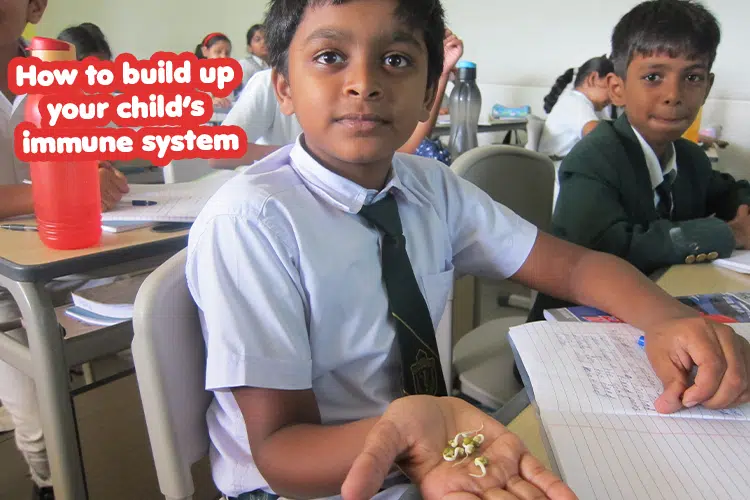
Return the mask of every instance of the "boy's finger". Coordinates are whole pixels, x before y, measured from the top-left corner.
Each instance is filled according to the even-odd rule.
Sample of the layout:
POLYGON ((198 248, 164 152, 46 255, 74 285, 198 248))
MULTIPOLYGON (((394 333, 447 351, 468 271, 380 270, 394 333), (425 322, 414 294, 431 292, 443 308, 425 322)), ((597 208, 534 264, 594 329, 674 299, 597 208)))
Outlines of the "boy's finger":
POLYGON ((668 371, 668 375, 661 373, 654 364, 657 375, 661 380, 664 388, 661 395, 657 399, 654 404, 656 411, 663 414, 668 414, 676 412, 683 408, 682 398, 687 386, 688 374, 676 366, 670 360, 665 360, 673 368, 668 371))
POLYGON ((529 453, 525 453, 522 457, 519 466, 520 475, 536 488, 542 491, 546 497, 555 500, 574 500, 576 497, 572 491, 558 476, 548 469, 538 460, 529 453))
POLYGON ((355 460, 341 488, 341 495, 346 500, 366 500, 372 498, 380 489, 392 465, 400 453, 404 451, 401 441, 399 431, 391 421, 381 419, 368 434, 363 451, 355 460))
MULTIPOLYGON (((728 328, 716 331, 726 363, 726 368, 716 392, 703 402, 704 406, 711 408, 727 408, 742 395, 746 392, 748 387, 746 362, 744 354, 745 341, 728 328)), ((685 405, 688 406, 693 400, 693 388, 689 388, 684 397, 685 405)), ((701 372, 699 367, 695 388, 699 386, 699 379, 701 372)))
POLYGON ((705 330, 699 334, 693 336, 685 345, 686 352, 697 368, 697 372, 694 383, 686 392, 683 398, 683 402, 690 407, 703 403, 715 395, 718 390, 727 368, 727 360, 715 332, 707 325, 705 330))

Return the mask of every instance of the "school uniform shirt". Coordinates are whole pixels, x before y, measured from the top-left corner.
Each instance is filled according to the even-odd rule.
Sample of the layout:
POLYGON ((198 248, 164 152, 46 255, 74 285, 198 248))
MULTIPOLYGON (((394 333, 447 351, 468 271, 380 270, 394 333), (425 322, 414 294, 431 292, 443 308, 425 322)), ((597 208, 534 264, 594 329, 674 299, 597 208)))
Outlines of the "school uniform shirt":
POLYGON ((247 135, 248 143, 252 143, 264 145, 276 145, 281 146, 294 143, 297 137, 302 131, 296 116, 287 116, 281 112, 271 83, 271 70, 266 70, 255 74, 242 91, 237 101, 233 106, 222 125, 235 125, 241 127, 247 135))
POLYGON ((637 130, 631 127, 644 153, 646 165, 648 169, 651 185, 654 192, 654 207, 658 206, 660 197, 655 189, 663 182, 665 178, 670 172, 674 171, 676 178, 677 168, 677 159, 674 144, 670 143, 669 147, 666 153, 667 157, 664 167, 662 167, 661 162, 651 147, 637 130))
POLYGON ((540 139, 539 152, 551 156, 563 157, 567 155, 576 143, 582 139, 584 126, 589 122, 600 120, 593 103, 582 93, 576 90, 565 90, 545 120, 545 125, 540 139))
POLYGON ((381 192, 366 189, 326 169, 307 153, 299 140, 238 174, 217 192, 200 214, 190 230, 186 271, 188 286, 198 307, 207 350, 206 388, 216 395, 207 413, 214 481, 223 493, 232 496, 258 489, 270 490, 253 462, 242 416, 230 388, 238 387, 315 391, 323 425, 339 424, 381 415, 391 401, 400 396, 400 359, 393 324, 388 320, 388 297, 383 283, 380 250, 381 234, 358 215, 361 208, 392 192, 397 201, 410 260, 435 326, 444 312, 456 272, 503 279, 514 274, 525 261, 536 239, 536 228, 437 161, 411 155, 395 154, 391 178, 381 192))
POLYGON ((269 69, 269 65, 260 58, 252 54, 245 58, 239 61, 243 71, 243 79, 242 86, 246 85, 253 75, 261 71, 269 69))

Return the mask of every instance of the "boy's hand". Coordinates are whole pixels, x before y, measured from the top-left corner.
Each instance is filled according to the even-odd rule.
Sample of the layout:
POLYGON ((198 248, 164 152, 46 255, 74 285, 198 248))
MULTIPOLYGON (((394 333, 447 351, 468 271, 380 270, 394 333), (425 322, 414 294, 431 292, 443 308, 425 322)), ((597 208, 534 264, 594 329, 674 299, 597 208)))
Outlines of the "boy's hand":
POLYGON ((736 406, 750 401, 748 382, 750 378, 750 343, 727 326, 699 317, 670 321, 646 332, 646 353, 657 375, 664 385, 664 391, 655 403, 656 410, 662 413, 670 413, 699 404, 716 409, 736 406), (690 377, 693 366, 698 366, 694 384, 690 385, 690 377))
POLYGON ((463 41, 455 35, 453 34, 451 30, 446 29, 444 40, 444 60, 443 75, 448 76, 462 56, 464 51, 463 41))
POLYGON ((729 227, 731 228, 735 238, 737 248, 750 248, 750 206, 743 204, 738 207, 737 213, 734 219, 728 222, 729 227))
POLYGON ((229 108, 233 105, 230 99, 226 98, 212 97, 212 100, 214 108, 220 108, 224 109, 229 108))
POLYGON ((129 192, 128 182, 125 176, 108 162, 100 162, 99 172, 102 210, 105 211, 112 209, 120 200, 125 193, 129 192))
POLYGON ((342 495, 345 500, 366 500, 376 494, 394 462, 419 486, 421 494, 426 500, 447 498, 466 499, 478 498, 495 499, 576 499, 575 495, 559 478, 549 471, 526 450, 520 439, 491 417, 460 399, 444 397, 412 396, 395 400, 368 435, 363 452, 357 457, 342 487, 342 495), (470 458, 459 465, 444 460, 442 454, 448 443, 457 433, 481 428, 484 441, 470 458), (474 463, 474 458, 484 455, 488 460, 485 477, 475 478, 468 474, 480 474, 480 469, 474 463))

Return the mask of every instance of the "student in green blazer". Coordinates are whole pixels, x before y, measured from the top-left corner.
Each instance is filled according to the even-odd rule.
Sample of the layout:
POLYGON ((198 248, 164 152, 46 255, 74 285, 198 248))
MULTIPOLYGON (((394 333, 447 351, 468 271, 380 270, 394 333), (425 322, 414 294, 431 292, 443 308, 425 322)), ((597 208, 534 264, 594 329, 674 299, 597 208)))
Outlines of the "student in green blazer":
MULTIPOLYGON (((613 123, 601 122, 590 134, 577 144, 563 162, 559 172, 560 190, 553 219, 553 234, 583 246, 622 257, 646 274, 673 264, 705 262, 730 255, 735 248, 750 247, 750 184, 713 170, 706 154, 696 145, 681 137, 695 119, 714 82, 714 75, 710 72, 720 39, 720 28, 714 16, 698 3, 681 0, 660 0, 642 3, 618 22, 612 37, 612 57, 616 71, 607 78, 613 104, 625 107, 626 113, 613 123)), ((564 305, 541 296, 530 316, 540 320, 543 309, 564 305)))

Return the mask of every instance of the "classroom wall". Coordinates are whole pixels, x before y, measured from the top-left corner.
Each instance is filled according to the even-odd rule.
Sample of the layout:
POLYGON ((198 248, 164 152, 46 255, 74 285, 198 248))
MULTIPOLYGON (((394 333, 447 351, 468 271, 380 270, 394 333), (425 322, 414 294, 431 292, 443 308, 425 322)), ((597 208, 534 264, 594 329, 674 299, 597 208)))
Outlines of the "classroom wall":
MULTIPOLYGON (((520 1, 498 0, 443 0, 450 25, 466 42, 466 58, 477 62, 485 116, 494 103, 512 105, 530 104, 535 113, 541 114, 542 99, 558 75, 569 67, 579 65, 590 57, 609 52, 609 35, 619 17, 637 4, 639 0, 611 0, 604 2, 589 0, 530 0, 520 1)), ((48 9, 36 33, 43 36, 54 36, 65 27, 85 21, 98 23, 107 35, 115 52, 131 52, 140 57, 149 57, 155 50, 192 51, 204 35, 214 31, 223 31, 234 41, 233 56, 244 56, 244 37, 249 26, 262 20, 267 0, 67 0, 50 0, 48 9)), ((750 15, 750 3, 745 0, 705 0, 705 4, 718 16, 723 28, 723 39, 714 69, 717 78, 716 85, 704 111, 704 124, 723 124, 724 137, 733 144, 721 154, 721 168, 750 178, 750 134, 746 133, 750 119, 750 67, 746 53, 750 40, 746 25, 750 15)))

